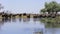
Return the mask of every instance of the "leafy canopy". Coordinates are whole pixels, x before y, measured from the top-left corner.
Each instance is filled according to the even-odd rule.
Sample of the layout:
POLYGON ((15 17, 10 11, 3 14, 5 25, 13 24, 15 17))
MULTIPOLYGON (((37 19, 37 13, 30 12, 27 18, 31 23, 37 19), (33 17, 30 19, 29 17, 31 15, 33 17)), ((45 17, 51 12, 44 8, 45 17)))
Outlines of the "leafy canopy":
POLYGON ((60 11, 60 4, 56 3, 58 2, 53 1, 49 3, 45 2, 45 8, 40 11, 42 12, 56 12, 60 11))

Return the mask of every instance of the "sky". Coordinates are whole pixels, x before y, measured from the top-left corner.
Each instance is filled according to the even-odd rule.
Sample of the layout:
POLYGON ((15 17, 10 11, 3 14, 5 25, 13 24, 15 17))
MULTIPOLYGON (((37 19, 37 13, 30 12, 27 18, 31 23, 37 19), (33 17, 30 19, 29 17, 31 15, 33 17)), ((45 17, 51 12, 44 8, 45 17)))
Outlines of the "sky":
POLYGON ((40 13, 40 10, 45 7, 44 6, 45 2, 48 2, 55 1, 59 3, 60 3, 60 0, 0 0, 0 2, 2 5, 3 7, 4 5, 4 10, 9 10, 10 13, 36 13, 36 14, 40 13))

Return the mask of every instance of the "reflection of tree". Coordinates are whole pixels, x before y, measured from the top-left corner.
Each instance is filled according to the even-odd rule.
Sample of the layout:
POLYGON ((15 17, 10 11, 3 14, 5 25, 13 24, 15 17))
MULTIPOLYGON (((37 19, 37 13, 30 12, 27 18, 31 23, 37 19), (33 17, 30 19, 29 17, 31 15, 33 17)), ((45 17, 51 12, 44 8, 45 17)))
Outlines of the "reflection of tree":
POLYGON ((46 27, 51 27, 55 28, 56 27, 60 27, 60 23, 59 25, 60 21, 60 18, 58 16, 55 18, 42 18, 40 21, 44 23, 45 23, 46 27))
MULTIPOLYGON (((7 21, 11 20, 12 19, 1 18, 0 21, 0 30, 1 28, 4 24, 5 23, 7 23, 7 21)), ((11 22, 8 22, 8 24, 9 23, 11 22)))
POLYGON ((1 27, 5 24, 4 23, 3 19, 0 19, 0 29, 1 31, 1 27))
POLYGON ((20 23, 21 22, 21 18, 19 18, 20 23))
POLYGON ((40 18, 33 18, 33 21, 40 21, 40 18))
POLYGON ((29 22, 30 20, 30 18, 23 18, 23 22, 29 22))
POLYGON ((46 31, 48 31, 44 33, 48 34, 56 34, 56 29, 54 28, 47 28, 46 31))
POLYGON ((15 17, 11 19, 13 21, 11 22, 16 22, 16 18, 15 17))
POLYGON ((35 28, 33 34, 43 34, 43 29, 37 28, 35 28))

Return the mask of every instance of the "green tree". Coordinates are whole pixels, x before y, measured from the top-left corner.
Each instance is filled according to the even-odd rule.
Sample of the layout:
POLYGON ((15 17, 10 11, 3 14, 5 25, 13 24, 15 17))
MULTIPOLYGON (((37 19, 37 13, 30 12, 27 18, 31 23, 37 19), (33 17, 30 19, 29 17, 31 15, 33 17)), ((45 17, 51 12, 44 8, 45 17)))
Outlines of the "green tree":
POLYGON ((53 15, 53 13, 58 14, 56 13, 60 11, 60 4, 56 3, 58 2, 53 1, 49 3, 46 2, 45 4, 45 8, 40 11, 44 13, 47 12, 48 12, 48 14, 52 13, 53 15))

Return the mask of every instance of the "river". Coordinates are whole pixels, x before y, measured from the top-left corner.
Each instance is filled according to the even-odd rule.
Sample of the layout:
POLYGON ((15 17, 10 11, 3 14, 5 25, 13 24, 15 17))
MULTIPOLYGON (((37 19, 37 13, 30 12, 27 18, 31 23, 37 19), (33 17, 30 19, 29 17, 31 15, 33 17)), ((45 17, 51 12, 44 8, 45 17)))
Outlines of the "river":
POLYGON ((40 18, 14 18, 10 19, 0 19, 0 34, 59 34, 60 32, 60 28, 45 28, 45 24, 40 22, 40 18))

